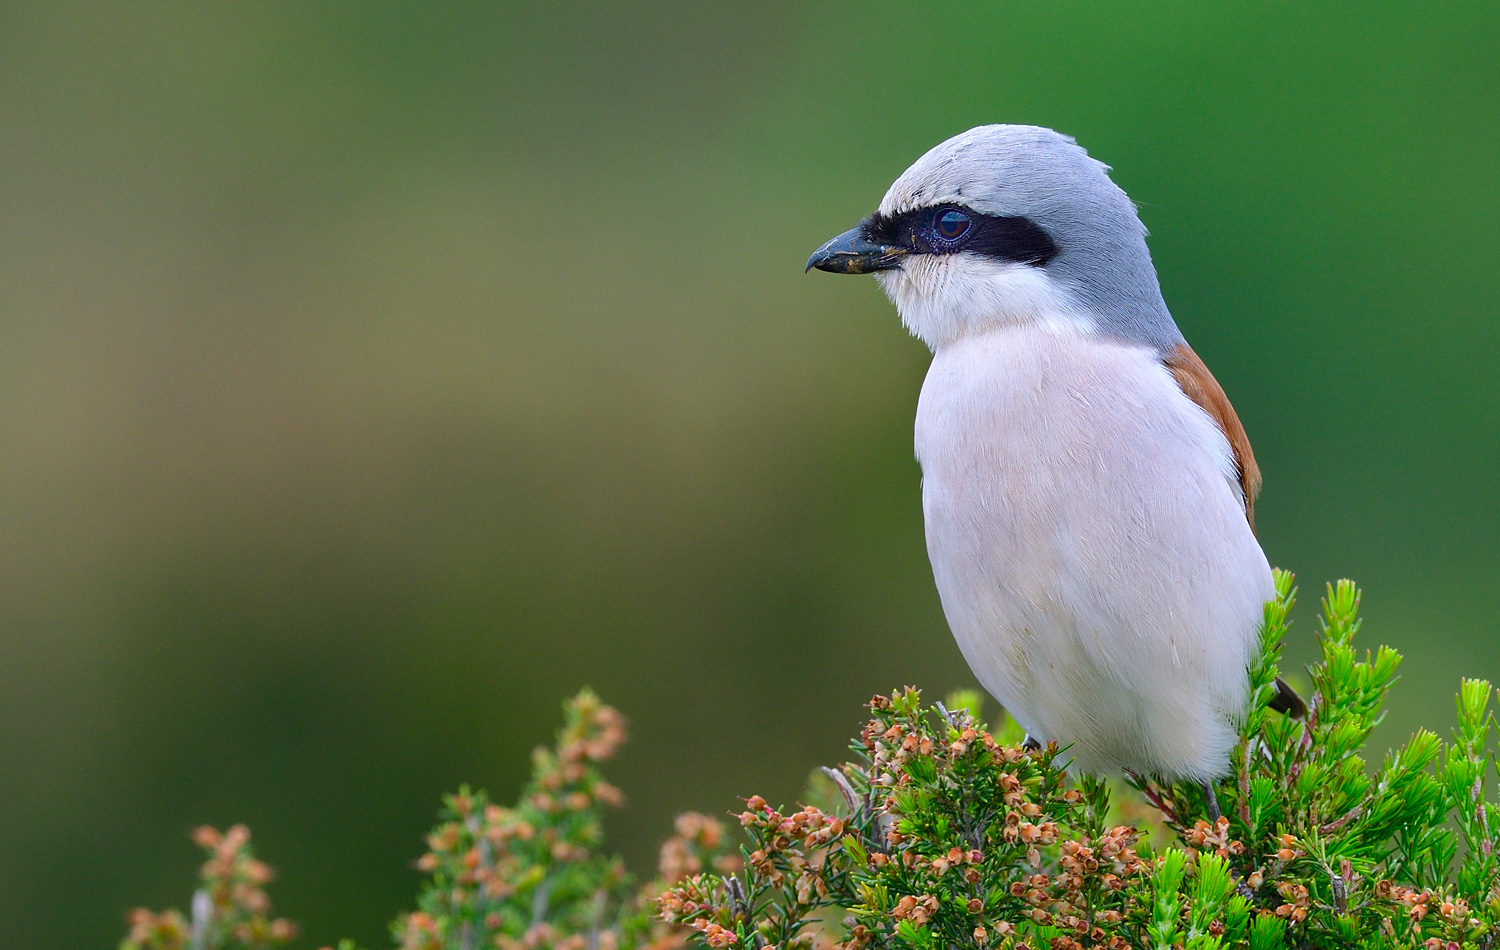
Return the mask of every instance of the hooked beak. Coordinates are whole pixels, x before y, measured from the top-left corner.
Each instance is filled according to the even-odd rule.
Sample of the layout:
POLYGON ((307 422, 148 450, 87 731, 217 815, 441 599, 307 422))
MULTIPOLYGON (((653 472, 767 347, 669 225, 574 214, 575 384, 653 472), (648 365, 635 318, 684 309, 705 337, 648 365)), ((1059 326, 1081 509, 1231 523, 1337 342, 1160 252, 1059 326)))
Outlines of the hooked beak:
POLYGON ((814 268, 832 273, 859 274, 899 268, 903 257, 908 253, 904 248, 874 243, 866 237, 863 225, 854 228, 830 240, 817 249, 808 259, 805 272, 814 268))

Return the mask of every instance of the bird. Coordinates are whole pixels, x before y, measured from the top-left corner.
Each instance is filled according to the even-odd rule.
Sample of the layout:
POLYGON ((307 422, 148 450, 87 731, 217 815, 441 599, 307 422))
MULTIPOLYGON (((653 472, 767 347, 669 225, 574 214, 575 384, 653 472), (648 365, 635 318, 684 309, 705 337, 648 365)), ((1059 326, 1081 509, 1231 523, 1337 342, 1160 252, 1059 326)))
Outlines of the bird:
MULTIPOLYGON (((1245 430, 1220 385, 1185 339, 1166 306, 1136 207, 1101 164, 1070 136, 1038 126, 999 124, 973 128, 936 145, 894 180, 874 213, 814 251, 805 269, 875 276, 908 330, 933 351, 914 417, 928 555, 941 604, 957 644, 977 678, 1036 742, 1065 746, 1076 771, 1098 775, 1125 773, 1200 784, 1213 819, 1220 817, 1212 783, 1225 775, 1249 701, 1248 671, 1265 605, 1275 594, 1272 570, 1254 532, 1254 505, 1262 480, 1245 430)), ((1306 711, 1299 696, 1280 680, 1274 707, 1294 716, 1306 711)))

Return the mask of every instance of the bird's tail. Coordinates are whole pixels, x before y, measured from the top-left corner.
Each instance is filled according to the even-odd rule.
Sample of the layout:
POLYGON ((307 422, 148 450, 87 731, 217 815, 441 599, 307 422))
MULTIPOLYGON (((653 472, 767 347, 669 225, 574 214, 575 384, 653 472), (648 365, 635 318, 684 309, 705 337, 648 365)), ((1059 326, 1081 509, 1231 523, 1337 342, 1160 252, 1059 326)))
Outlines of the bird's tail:
POLYGON ((1272 709, 1297 719, 1304 718, 1308 712, 1306 702, 1283 678, 1277 677, 1276 681, 1277 693, 1270 701, 1268 705, 1272 709))

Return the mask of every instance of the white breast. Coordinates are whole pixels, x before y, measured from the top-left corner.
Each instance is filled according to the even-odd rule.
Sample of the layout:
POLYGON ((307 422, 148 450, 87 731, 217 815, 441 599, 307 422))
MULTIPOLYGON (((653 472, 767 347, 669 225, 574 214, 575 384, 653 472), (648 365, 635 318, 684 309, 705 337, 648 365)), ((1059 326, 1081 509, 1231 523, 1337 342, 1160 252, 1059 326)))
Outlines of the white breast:
POLYGON ((1154 352, 1053 325, 997 329, 952 341, 937 351, 922 391, 915 427, 929 552, 942 605, 960 647, 979 679, 1033 737, 1071 745, 1076 767, 1088 772, 1133 771, 1200 780, 1223 774, 1247 697, 1246 665, 1265 601, 1274 595, 1270 568, 1244 517, 1228 443, 1209 416, 1184 396, 1154 352))

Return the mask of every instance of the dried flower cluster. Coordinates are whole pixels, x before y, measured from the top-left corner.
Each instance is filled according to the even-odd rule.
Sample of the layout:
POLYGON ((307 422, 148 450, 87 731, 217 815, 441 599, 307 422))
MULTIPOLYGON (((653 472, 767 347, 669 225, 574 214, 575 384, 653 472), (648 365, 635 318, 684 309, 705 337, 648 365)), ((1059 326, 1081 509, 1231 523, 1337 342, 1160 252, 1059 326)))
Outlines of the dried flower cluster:
POLYGON ((967 709, 925 709, 914 689, 871 700, 872 716, 861 732, 860 759, 828 774, 838 794, 837 814, 810 805, 786 815, 753 796, 739 818, 751 841, 744 876, 699 875, 662 894, 659 906, 663 919, 692 926, 709 947, 785 948, 820 945, 846 950, 878 946, 1003 946, 1044 929, 1057 947, 1125 946, 1104 929, 1121 924, 1131 907, 1129 886, 1149 871, 1136 850, 1136 830, 1103 825, 1107 793, 1099 782, 1067 787, 1056 747, 1031 752, 996 740, 967 709), (830 911, 836 911, 843 921, 830 927, 830 911))
MULTIPOLYGON (((513 809, 466 789, 451 797, 418 865, 430 876, 414 912, 396 921, 394 938, 402 950, 673 950, 692 945, 718 950, 1011 950, 1183 950, 1325 948, 1456 950, 1500 948, 1500 835, 1491 826, 1496 763, 1489 683, 1464 680, 1458 699, 1458 726, 1448 744, 1424 730, 1372 770, 1360 756, 1394 679, 1398 656, 1388 649, 1356 655, 1358 593, 1348 582, 1328 590, 1307 718, 1295 721, 1269 710, 1292 591, 1290 575, 1279 574, 1251 672, 1252 700, 1228 777, 1215 787, 1224 815, 1211 822, 1202 788, 1137 777, 1116 803, 1106 782, 1067 776, 1065 748, 1026 749, 1013 722, 992 733, 977 719, 978 697, 962 696, 928 707, 912 689, 873 698, 851 762, 816 775, 805 806, 782 810, 753 795, 737 815, 746 840, 735 852, 719 819, 685 814, 662 849, 658 879, 638 889, 616 859, 601 855, 601 813, 621 798, 597 771, 625 737, 622 718, 587 691, 569 703, 557 748, 537 751, 532 780, 513 809)), ((290 937, 289 924, 271 921, 261 886, 270 875, 248 853, 248 832, 200 833, 211 855, 192 919, 137 911, 124 950, 261 947, 290 937)))
POLYGON ((452 946, 506 950, 613 950, 634 945, 638 933, 649 926, 640 912, 640 903, 619 859, 601 855, 603 809, 622 804, 621 792, 604 780, 597 766, 614 755, 627 736, 623 716, 586 690, 565 706, 566 720, 555 749, 540 748, 534 753, 532 778, 514 809, 490 803, 484 793, 464 789, 446 798, 443 822, 428 836, 428 849, 417 866, 431 876, 414 912, 399 919, 394 929, 401 950, 437 950, 452 946))
POLYGON ((249 830, 240 824, 222 833, 211 827, 199 827, 192 839, 209 854, 201 870, 201 887, 193 896, 190 918, 175 910, 156 913, 146 909, 136 909, 129 914, 130 930, 120 950, 214 950, 221 947, 260 950, 289 942, 296 934, 296 927, 287 920, 270 918, 271 906, 263 887, 274 877, 270 867, 252 857, 249 830))
POLYGON ((674 885, 709 868, 724 874, 735 873, 742 870, 744 862, 740 855, 727 853, 723 823, 714 818, 697 813, 689 812, 678 816, 675 822, 675 834, 661 846, 659 865, 659 884, 666 886, 674 885))

